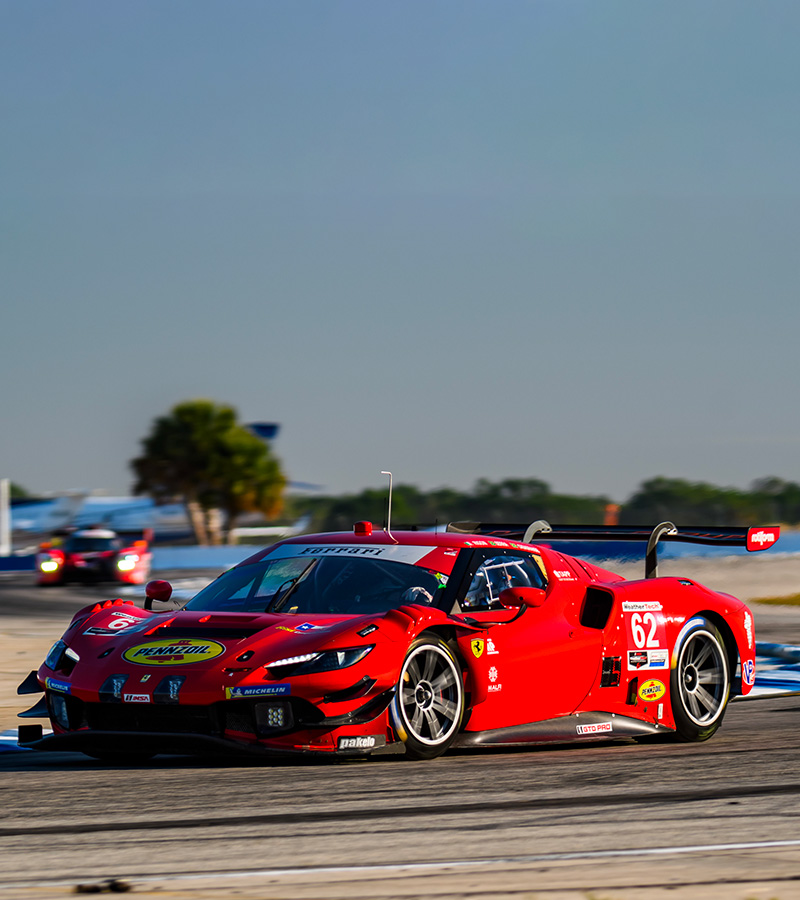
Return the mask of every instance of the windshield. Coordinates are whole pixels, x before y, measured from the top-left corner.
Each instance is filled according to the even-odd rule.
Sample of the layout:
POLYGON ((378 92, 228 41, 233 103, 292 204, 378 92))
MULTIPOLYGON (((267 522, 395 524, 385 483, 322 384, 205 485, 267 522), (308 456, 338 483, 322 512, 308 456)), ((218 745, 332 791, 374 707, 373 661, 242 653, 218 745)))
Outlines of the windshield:
POLYGON ((64 550, 73 553, 101 552, 116 549, 122 546, 122 542, 117 538, 73 536, 72 536, 67 539, 64 545, 64 550))
POLYGON ((382 613, 409 603, 435 604, 438 590, 446 584, 446 577, 414 565, 381 559, 350 559, 339 557, 310 558, 306 556, 266 560, 230 570, 204 589, 186 605, 186 609, 195 611, 272 612, 308 614, 369 614, 382 613))

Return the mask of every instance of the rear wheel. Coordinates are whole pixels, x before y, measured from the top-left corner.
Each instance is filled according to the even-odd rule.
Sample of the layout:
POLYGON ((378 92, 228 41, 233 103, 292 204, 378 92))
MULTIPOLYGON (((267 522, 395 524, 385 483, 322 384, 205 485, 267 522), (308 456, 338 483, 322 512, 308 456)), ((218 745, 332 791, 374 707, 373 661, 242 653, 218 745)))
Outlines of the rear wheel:
POLYGON ((674 655, 676 661, 670 675, 671 699, 677 734, 682 740, 696 742, 707 740, 714 734, 721 724, 730 695, 730 672, 723 640, 716 626, 705 618, 695 617, 688 622, 681 634, 674 655))
POLYGON ((407 756, 416 759, 432 759, 444 753, 452 743, 458 733, 464 713, 464 695, 461 669, 448 645, 436 636, 424 635, 413 642, 403 663, 391 712, 394 727, 405 744, 407 756))

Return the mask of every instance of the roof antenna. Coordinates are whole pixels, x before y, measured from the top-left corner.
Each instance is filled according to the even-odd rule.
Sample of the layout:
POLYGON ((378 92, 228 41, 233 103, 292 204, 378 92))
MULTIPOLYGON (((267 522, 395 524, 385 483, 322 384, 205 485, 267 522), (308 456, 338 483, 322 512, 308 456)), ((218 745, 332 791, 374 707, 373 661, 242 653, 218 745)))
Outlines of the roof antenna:
POLYGON ((391 533, 391 522, 392 500, 392 493, 393 477, 391 472, 382 470, 380 474, 389 476, 389 490, 388 505, 387 526, 386 530, 389 537, 393 540, 394 539, 391 533))

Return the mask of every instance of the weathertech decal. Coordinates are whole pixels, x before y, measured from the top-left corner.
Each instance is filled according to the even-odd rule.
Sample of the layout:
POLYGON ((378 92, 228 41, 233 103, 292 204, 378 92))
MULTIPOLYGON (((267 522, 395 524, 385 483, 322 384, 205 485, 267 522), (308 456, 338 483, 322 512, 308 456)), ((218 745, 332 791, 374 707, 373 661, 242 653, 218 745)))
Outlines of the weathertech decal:
POLYGON ((662 610, 662 604, 657 601, 623 601, 622 606, 623 612, 654 612, 662 610))
POLYGON ((210 640, 187 639, 172 640, 164 639, 137 645, 126 650, 122 655, 125 660, 131 663, 150 666, 183 665, 207 661, 216 658, 225 652, 225 647, 220 643, 210 640))
POLYGON ((780 527, 770 527, 766 528, 749 528, 747 535, 747 541, 746 546, 748 551, 756 551, 766 549, 774 545, 779 538, 780 534, 780 527))
POLYGON ((603 733, 608 732, 612 732, 613 727, 611 722, 602 722, 602 723, 583 725, 577 725, 577 732, 579 735, 603 733))

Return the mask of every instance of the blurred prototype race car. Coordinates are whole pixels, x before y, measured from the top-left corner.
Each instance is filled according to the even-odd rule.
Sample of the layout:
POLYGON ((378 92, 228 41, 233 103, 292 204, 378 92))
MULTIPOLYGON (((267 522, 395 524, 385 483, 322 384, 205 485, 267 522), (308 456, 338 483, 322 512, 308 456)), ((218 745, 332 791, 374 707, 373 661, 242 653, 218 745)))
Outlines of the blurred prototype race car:
POLYGON ((755 639, 752 614, 742 602, 681 577, 657 577, 657 544, 663 539, 763 549, 775 543, 780 529, 677 529, 669 522, 652 529, 551 527, 542 521, 529 526, 455 524, 445 533, 380 531, 361 521, 352 532, 294 537, 257 552, 212 582, 181 608, 155 612, 152 604, 170 600, 168 582, 150 582, 143 610, 129 601, 109 600, 79 611, 40 667, 23 682, 18 692, 45 694, 24 716, 50 718, 53 734, 43 737, 40 724, 20 727, 20 744, 44 750, 78 750, 103 759, 144 758, 159 753, 228 753, 240 751, 353 755, 398 751, 418 760, 436 757, 453 747, 514 747, 535 743, 671 736, 684 741, 705 741, 720 727, 730 697, 749 693, 755 681, 755 639), (556 540, 576 541, 604 539, 648 541, 646 578, 632 581, 548 546, 556 540))
POLYGON ((48 542, 41 544, 35 560, 36 581, 41 585, 61 584, 70 581, 115 581, 132 584, 143 584, 149 575, 151 558, 147 541, 142 539, 131 541, 110 530, 98 528, 91 528, 70 531, 61 536, 56 535, 48 542))

